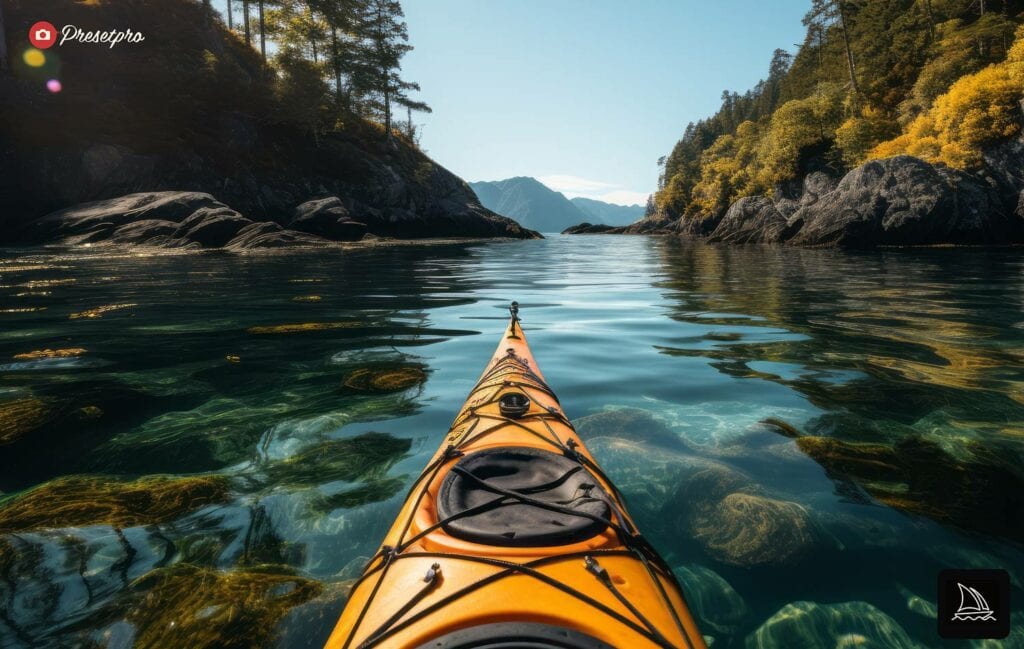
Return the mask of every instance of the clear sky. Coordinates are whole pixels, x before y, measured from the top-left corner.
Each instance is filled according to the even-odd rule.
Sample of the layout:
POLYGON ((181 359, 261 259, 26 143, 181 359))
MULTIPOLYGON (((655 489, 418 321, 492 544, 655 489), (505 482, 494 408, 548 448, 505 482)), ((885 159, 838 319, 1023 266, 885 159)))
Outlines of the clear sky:
POLYGON ((403 61, 404 76, 423 85, 420 95, 435 112, 413 118, 424 125, 422 145, 433 159, 470 182, 531 175, 569 196, 587 196, 619 203, 643 202, 656 187, 659 157, 667 154, 688 123, 717 111, 723 89, 745 91, 766 75, 772 51, 780 47, 792 51, 803 38, 802 19, 810 0, 403 0, 413 50, 403 61))

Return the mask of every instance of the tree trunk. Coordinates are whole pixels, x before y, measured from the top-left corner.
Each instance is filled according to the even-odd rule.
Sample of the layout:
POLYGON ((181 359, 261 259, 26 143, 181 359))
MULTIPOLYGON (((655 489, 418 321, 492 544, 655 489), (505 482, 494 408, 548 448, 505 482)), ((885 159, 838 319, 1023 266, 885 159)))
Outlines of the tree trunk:
POLYGON ((332 25, 332 45, 333 65, 335 80, 336 100, 340 106, 343 104, 342 97, 342 83, 341 78, 342 76, 337 29, 336 25, 332 25))
POLYGON ((384 94, 385 116, 385 123, 386 139, 389 143, 392 141, 391 120, 390 89, 390 84, 388 80, 385 80, 384 94))
POLYGON ((855 68, 855 64, 851 47, 847 26, 845 6, 844 5, 845 0, 838 0, 838 4, 840 17, 841 27, 843 34, 845 48, 852 90, 855 96, 859 94, 859 90, 856 78, 855 68))
POLYGON ((243 6, 244 32, 246 45, 251 45, 250 19, 249 8, 249 0, 243 0, 243 6))
POLYGON ((932 5, 932 0, 925 0, 926 15, 929 23, 929 42, 934 42, 935 38, 935 23, 932 5))
POLYGON ((6 39, 5 24, 2 5, 0 5, 0 72, 6 72, 9 68, 7 43, 6 39))
POLYGON ((265 32, 264 9, 264 0, 258 0, 258 15, 259 21, 260 41, 261 53, 262 57, 266 62, 266 49, 265 32))
POLYGON ((227 0, 226 4, 227 6, 227 14, 228 24, 229 30, 233 31, 234 27, 233 22, 233 0, 227 0))

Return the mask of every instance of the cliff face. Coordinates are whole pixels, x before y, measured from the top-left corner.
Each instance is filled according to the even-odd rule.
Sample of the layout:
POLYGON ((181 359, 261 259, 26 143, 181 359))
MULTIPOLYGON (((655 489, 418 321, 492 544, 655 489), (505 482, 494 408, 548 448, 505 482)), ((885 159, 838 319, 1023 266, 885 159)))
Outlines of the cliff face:
POLYGON ((906 155, 868 162, 837 178, 818 171, 808 174, 796 188, 780 188, 771 196, 756 195, 738 199, 725 212, 672 219, 657 214, 625 228, 575 227, 569 233, 662 234, 729 244, 765 243, 825 247, 868 247, 880 245, 1001 244, 1024 243, 1024 174, 1021 163, 1024 158, 1024 140, 1014 139, 988 149, 983 168, 972 174, 933 164, 906 155))
MULTIPOLYGON (((116 3, 68 3, 61 0, 9 0, 4 6, 13 68, 10 75, 0 75, 0 243, 51 241, 41 227, 27 227, 35 219, 77 204, 151 192, 204 193, 251 222, 268 222, 288 229, 299 206, 313 199, 337 198, 333 211, 346 222, 362 224, 364 233, 390 237, 534 237, 539 235, 483 207, 467 184, 425 156, 415 145, 397 134, 388 142, 381 127, 349 113, 331 120, 308 110, 307 93, 328 93, 326 86, 303 84, 269 65, 195 1, 167 0, 157 9, 145 0, 122 0, 116 3), (58 25, 129 25, 146 36, 142 43, 113 46, 71 43, 46 50, 44 64, 30 67, 19 55, 27 46, 28 27, 43 14, 58 25), (59 93, 47 90, 47 79, 59 79, 64 87, 59 93)), ((139 197, 106 205, 109 210, 138 202, 139 197)), ((359 228, 343 228, 347 239, 359 228)), ((332 227, 313 236, 327 238, 332 227)))

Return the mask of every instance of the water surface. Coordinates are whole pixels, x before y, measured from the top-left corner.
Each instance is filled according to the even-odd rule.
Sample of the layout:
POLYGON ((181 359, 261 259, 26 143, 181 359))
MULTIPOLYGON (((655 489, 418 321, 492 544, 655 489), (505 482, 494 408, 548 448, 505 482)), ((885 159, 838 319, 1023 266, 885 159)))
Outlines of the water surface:
MULTIPOLYGON (((433 453, 503 330, 508 302, 517 299, 538 362, 595 454, 623 490, 640 525, 675 569, 713 647, 939 647, 933 610, 936 573, 943 567, 1003 567, 1014 579, 1015 616, 1022 615, 1024 564, 1020 521, 1007 520, 1024 468, 1024 262, 1018 250, 942 249, 861 253, 752 247, 726 248, 641 237, 554 237, 540 241, 390 247, 263 256, 126 254, 9 250, 0 256, 0 499, 0 647, 321 647, 344 601, 345 587, 380 541, 411 481, 433 453)), ((1021 618, 1015 617, 1015 633, 1005 644, 976 642, 972 646, 1024 646, 1021 618)))

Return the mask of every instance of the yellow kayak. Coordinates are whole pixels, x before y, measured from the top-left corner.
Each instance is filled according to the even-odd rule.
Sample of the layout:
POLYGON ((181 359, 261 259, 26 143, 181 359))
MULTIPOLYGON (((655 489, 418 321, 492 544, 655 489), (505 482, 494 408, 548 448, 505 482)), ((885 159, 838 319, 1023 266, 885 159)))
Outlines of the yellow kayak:
POLYGON ((390 531, 352 589, 348 602, 325 649, 389 648, 414 649, 583 649, 706 648, 671 570, 634 527, 620 495, 579 438, 537 366, 519 323, 517 303, 511 305, 511 319, 497 350, 456 418, 442 445, 412 487, 390 531))

